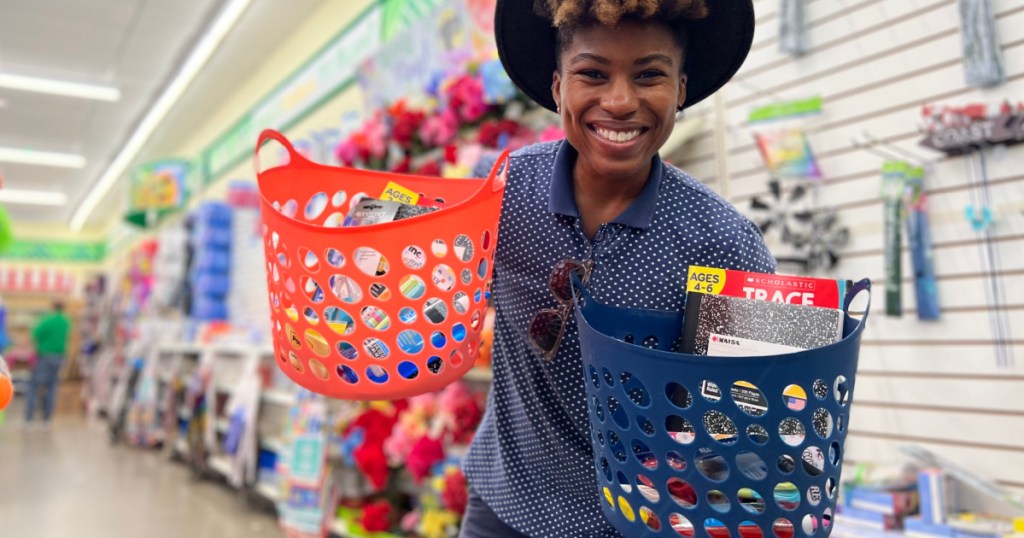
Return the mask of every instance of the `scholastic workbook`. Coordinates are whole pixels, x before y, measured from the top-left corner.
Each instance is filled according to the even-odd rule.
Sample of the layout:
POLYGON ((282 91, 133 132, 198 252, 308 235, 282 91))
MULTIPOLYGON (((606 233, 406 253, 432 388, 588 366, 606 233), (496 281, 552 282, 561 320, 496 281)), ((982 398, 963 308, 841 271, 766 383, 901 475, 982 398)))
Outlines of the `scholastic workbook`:
POLYGON ((682 351, 690 354, 720 356, 762 356, 784 354, 829 345, 842 339, 844 313, 840 308, 849 283, 837 280, 746 272, 695 266, 691 266, 688 276, 682 351))

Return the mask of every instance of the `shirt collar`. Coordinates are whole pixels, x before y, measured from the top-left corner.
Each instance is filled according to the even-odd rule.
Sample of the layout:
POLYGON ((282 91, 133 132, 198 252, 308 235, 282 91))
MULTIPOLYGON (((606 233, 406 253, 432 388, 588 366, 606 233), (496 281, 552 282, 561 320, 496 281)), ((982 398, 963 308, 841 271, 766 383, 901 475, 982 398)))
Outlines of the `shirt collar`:
MULTIPOLYGON (((579 218, 579 212, 575 201, 572 177, 572 172, 578 153, 567 140, 562 140, 555 158, 549 200, 549 212, 579 218)), ((660 182, 664 172, 664 165, 657 153, 652 159, 652 166, 649 178, 644 188, 631 205, 611 222, 647 230, 652 223, 660 186, 660 182)))

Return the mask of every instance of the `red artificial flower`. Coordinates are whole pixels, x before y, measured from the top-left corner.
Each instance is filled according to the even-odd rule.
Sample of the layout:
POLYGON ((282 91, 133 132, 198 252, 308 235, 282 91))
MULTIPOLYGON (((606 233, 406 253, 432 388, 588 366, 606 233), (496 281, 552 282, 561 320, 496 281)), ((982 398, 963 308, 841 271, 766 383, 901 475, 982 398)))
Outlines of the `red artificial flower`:
POLYGON ((441 495, 443 504, 447 509, 460 515, 464 514, 468 501, 468 495, 466 481, 461 471, 457 470, 447 473, 444 480, 444 489, 441 495))
POLYGON ((438 161, 433 159, 426 162, 416 169, 415 174, 425 176, 440 176, 442 171, 438 161))
POLYGON ((351 422, 346 428, 344 435, 348 435, 352 429, 358 427, 363 429, 364 437, 363 444, 353 451, 353 457, 359 469, 373 486, 379 490, 386 485, 390 471, 383 448, 384 442, 390 435, 395 423, 398 412, 392 415, 386 414, 376 409, 370 409, 351 422))
POLYGON ((394 173, 409 173, 411 168, 411 159, 409 156, 405 156, 397 163, 391 167, 390 171, 394 173))
POLYGON ((403 110, 398 116, 393 116, 394 119, 392 127, 392 139, 396 142, 403 148, 407 149, 412 145, 413 141, 425 119, 425 114, 421 111, 403 110))
POLYGON ((386 500, 379 500, 366 506, 363 510, 359 522, 364 529, 369 532, 385 532, 391 529, 390 523, 392 515, 392 507, 386 500))
POLYGON ((458 146, 454 144, 450 144, 444 148, 445 155, 444 159, 446 163, 451 164, 456 164, 458 160, 458 154, 459 150, 458 146))
POLYGON ((480 128, 478 136, 478 142, 487 147, 494 148, 502 148, 507 145, 510 139, 520 131, 522 125, 512 120, 505 119, 498 121, 488 121, 483 123, 480 128))
POLYGON ((431 466, 444 459, 444 452, 443 447, 440 441, 432 439, 428 436, 424 436, 414 444, 406 462, 406 466, 410 473, 416 484, 420 484, 424 478, 430 475, 431 466))

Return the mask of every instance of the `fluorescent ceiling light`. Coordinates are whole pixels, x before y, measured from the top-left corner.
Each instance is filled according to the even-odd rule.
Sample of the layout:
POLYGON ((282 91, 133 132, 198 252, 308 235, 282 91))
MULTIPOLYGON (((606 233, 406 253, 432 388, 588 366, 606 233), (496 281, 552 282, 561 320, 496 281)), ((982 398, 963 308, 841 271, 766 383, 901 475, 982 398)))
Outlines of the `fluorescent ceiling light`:
POLYGON ((86 164, 86 158, 80 155, 74 154, 41 151, 13 148, 0 147, 0 162, 69 168, 83 168, 86 164))
POLYGON ((169 85, 156 101, 122 148, 74 213, 70 225, 71 229, 76 232, 82 229, 91 214, 126 170, 153 133, 183 94, 249 5, 252 0, 231 0, 201 38, 169 85))
POLYGON ((67 197, 63 192, 8 189, 0 189, 0 203, 53 206, 62 206, 67 204, 67 197))
POLYGON ((50 94, 112 102, 120 100, 121 95, 120 90, 113 87, 79 83, 18 75, 7 73, 0 73, 0 88, 5 88, 24 91, 50 94))

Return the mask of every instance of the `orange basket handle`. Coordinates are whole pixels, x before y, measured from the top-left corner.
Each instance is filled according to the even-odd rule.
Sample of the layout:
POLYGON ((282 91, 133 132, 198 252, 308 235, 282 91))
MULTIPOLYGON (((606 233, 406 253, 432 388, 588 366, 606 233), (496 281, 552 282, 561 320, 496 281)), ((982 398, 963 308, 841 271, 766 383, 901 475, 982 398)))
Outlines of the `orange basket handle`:
POLYGON ((298 152, 287 138, 278 131, 271 129, 265 129, 260 135, 254 153, 254 169, 257 175, 262 172, 259 154, 260 150, 268 141, 272 140, 276 141, 286 149, 289 155, 289 161, 287 166, 298 166, 303 167, 316 164, 307 159, 298 152))

